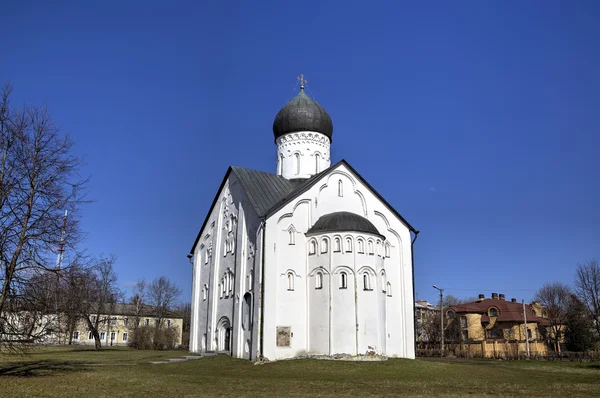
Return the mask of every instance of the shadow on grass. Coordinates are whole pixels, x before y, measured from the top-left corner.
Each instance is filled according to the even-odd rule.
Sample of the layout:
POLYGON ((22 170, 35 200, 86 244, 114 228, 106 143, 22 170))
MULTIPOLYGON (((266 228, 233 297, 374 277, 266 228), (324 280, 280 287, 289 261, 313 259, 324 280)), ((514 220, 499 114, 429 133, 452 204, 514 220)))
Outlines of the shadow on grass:
POLYGON ((30 362, 13 363, 5 365, 0 364, 0 378, 5 376, 20 377, 35 377, 50 376, 67 373, 74 373, 88 370, 88 368, 85 364, 73 362, 68 362, 64 361, 60 362, 42 361, 32 361, 30 362))

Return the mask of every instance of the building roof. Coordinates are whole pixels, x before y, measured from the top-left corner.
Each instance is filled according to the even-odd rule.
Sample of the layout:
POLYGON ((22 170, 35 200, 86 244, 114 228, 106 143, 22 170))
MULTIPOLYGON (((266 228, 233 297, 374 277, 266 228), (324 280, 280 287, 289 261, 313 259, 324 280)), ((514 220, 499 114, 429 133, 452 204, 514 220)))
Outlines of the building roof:
POLYGON ((378 197, 385 206, 393 213, 412 231, 416 233, 419 232, 412 226, 350 165, 343 159, 339 162, 307 179, 288 180, 281 176, 274 174, 233 166, 229 167, 214 198, 210 208, 198 233, 190 252, 192 254, 197 243, 223 188, 230 174, 234 173, 240 182, 258 216, 262 218, 267 218, 298 196, 309 189, 333 170, 343 164, 356 175, 359 180, 378 197))
MULTIPOLYGON (((483 300, 466 303, 453 306, 448 309, 453 311, 456 313, 477 313, 482 314, 481 322, 487 322, 490 320, 489 313, 490 308, 495 307, 498 311, 497 322, 524 322, 523 309, 523 304, 504 300, 504 299, 489 298, 483 300)), ((530 304, 526 305, 527 317, 527 322, 544 324, 548 323, 547 319, 542 318, 537 316, 530 304)))
POLYGON ((314 225, 307 231, 307 234, 314 234, 332 232, 348 231, 369 233, 382 236, 372 222, 365 218, 357 214, 345 211, 341 211, 324 215, 318 219, 314 225))
MULTIPOLYGON (((136 309, 135 305, 131 304, 117 303, 111 312, 113 313, 109 315, 121 315, 136 316, 136 309)), ((152 317, 156 316, 156 307, 149 305, 143 305, 139 314, 141 316, 148 316, 152 317)), ((184 318, 172 311, 167 311, 166 317, 171 318, 184 318)))
POLYGON ((332 140, 333 124, 330 115, 315 101, 306 95, 302 88, 298 95, 289 102, 279 111, 274 120, 273 125, 273 132, 276 139, 285 134, 293 132, 306 131, 317 132, 323 134, 332 140))

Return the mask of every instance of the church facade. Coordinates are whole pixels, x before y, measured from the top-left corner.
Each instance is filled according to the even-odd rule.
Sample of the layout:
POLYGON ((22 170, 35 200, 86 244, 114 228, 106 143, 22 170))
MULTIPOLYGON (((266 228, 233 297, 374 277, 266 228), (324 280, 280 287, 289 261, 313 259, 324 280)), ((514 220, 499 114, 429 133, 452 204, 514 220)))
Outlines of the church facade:
POLYGON ((192 313, 190 352, 227 352, 238 358, 276 360, 310 354, 321 355, 374 353, 391 357, 414 358, 413 244, 418 232, 389 204, 344 160, 330 165, 330 147, 333 135, 333 124, 327 112, 304 92, 302 85, 300 93, 278 112, 273 125, 277 155, 276 174, 235 167, 229 167, 189 255, 193 266, 192 313))

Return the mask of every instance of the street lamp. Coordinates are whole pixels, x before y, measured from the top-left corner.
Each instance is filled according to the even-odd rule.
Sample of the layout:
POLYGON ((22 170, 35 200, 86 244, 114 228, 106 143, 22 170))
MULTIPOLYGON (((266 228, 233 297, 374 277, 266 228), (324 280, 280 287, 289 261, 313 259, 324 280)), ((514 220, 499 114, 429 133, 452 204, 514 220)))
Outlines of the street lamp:
POLYGON ((443 357, 444 353, 444 326, 443 305, 443 289, 440 288, 433 284, 433 288, 437 289, 440 293, 440 318, 441 338, 441 357, 443 357))

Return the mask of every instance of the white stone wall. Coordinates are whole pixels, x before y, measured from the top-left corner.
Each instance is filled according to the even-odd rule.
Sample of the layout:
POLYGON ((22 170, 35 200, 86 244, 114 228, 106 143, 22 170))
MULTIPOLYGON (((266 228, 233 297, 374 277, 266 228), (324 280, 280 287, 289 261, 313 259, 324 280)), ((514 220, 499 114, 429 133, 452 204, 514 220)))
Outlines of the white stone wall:
POLYGON ((313 175, 324 170, 330 166, 330 141, 328 137, 320 133, 304 131, 291 133, 281 136, 276 139, 277 151, 277 174, 289 179, 304 178, 308 178, 313 175))
POLYGON ((414 349, 412 276, 409 229, 367 188, 343 164, 317 184, 268 218, 265 229, 264 313, 263 348, 265 356, 270 359, 293 357, 307 352, 364 353, 371 347, 376 351, 394 357, 414 358, 414 349), (309 255, 309 238, 304 235, 321 215, 338 211, 350 211, 369 219, 386 239, 378 241, 373 237, 373 256, 368 254, 368 240, 364 241, 366 254, 357 253, 357 240, 360 234, 342 234, 342 238, 352 238, 353 252, 335 254, 331 240, 327 255, 309 255), (277 347, 277 328, 291 327, 290 347, 277 347), (323 280, 324 288, 317 292, 314 288, 313 272, 320 266, 329 271, 323 280), (361 281, 354 276, 360 271, 372 272, 372 291, 363 291, 361 281), (339 289, 339 273, 347 266, 348 278, 348 289, 339 289), (325 318, 323 311, 329 297, 330 303, 331 320, 325 318), (293 274, 294 290, 288 291, 288 273, 293 274), (382 284, 385 279, 385 294, 382 284), (355 333, 348 333, 353 327, 355 333), (294 241, 290 245, 290 235, 294 241))
POLYGON ((250 359, 258 344, 255 304, 256 278, 256 253, 257 231, 261 222, 247 199, 244 191, 231 173, 223 188, 195 247, 193 261, 192 316, 190 342, 190 351, 194 352, 217 351, 224 350, 225 329, 229 329, 229 349, 233 356, 250 359), (244 322, 246 292, 250 295, 250 320, 244 322))

